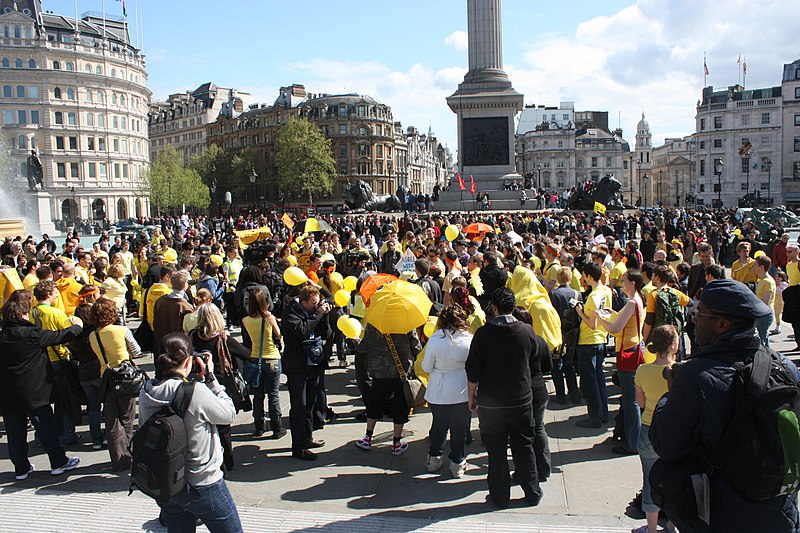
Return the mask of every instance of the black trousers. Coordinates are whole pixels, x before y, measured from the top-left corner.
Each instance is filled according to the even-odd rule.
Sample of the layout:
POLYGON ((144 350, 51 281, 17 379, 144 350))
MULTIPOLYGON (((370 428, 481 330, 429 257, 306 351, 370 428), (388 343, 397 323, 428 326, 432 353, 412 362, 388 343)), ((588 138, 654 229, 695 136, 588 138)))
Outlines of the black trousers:
POLYGON ((290 404, 290 428, 292 439, 292 451, 296 452, 307 448, 312 439, 313 423, 313 410, 316 402, 320 368, 315 366, 308 366, 305 373, 286 373, 290 404))
POLYGON ((509 504, 511 481, 507 453, 509 443, 518 480, 527 498, 540 498, 542 493, 539 485, 533 444, 534 440, 534 420, 532 406, 529 402, 527 406, 491 409, 481 407, 478 411, 481 436, 488 455, 488 473, 487 478, 490 496, 499 506, 504 507, 509 504))

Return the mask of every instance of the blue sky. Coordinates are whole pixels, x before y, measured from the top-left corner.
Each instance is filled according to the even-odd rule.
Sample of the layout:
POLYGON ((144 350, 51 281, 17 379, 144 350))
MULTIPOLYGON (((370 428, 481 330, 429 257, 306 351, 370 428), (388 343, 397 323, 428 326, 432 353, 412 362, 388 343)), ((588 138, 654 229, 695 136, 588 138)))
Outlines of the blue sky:
MULTIPOLYGON (((444 101, 466 73, 466 0, 410 0, 395 2, 358 0, 287 2, 272 1, 140 0, 144 52, 148 60, 149 84, 154 99, 164 99, 168 94, 193 89, 207 81, 253 93, 253 101, 272 103, 280 86, 301 82, 309 92, 368 94, 392 106, 394 119, 427 131, 429 125, 439 138, 456 150, 456 122, 444 101)), ((728 0, 723 6, 710 0, 621 0, 550 2, 535 0, 503 0, 504 65, 516 89, 524 94, 526 104, 558 105, 559 101, 574 101, 577 110, 608 110, 612 126, 622 125, 625 138, 633 144, 635 127, 644 109, 657 145, 666 137, 684 136, 693 133, 695 106, 703 85, 703 53, 708 54, 709 84, 721 87, 739 82, 738 54, 748 57, 747 87, 779 86, 783 64, 800 58, 795 27, 800 0, 728 0)), ((43 0, 45 9, 73 17, 76 8, 73 0, 43 0)), ((135 1, 126 0, 132 40, 136 43, 135 1)), ((78 12, 101 10, 102 0, 78 0, 78 12)), ((105 0, 106 13, 121 15, 121 3, 105 0)))

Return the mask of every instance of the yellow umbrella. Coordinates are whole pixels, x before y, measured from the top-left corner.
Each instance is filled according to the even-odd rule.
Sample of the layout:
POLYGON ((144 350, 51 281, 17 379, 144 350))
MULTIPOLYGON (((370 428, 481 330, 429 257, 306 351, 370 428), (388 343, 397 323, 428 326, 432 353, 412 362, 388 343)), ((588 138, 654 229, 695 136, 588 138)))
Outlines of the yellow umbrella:
POLYGON ((432 303, 420 286, 401 280, 397 280, 386 283, 375 291, 370 298, 370 303, 366 313, 366 321, 384 334, 402 334, 407 333, 426 323, 432 303))
POLYGON ((323 220, 320 220, 313 217, 298 222, 294 228, 295 232, 307 233, 316 232, 329 231, 332 229, 329 223, 323 220))

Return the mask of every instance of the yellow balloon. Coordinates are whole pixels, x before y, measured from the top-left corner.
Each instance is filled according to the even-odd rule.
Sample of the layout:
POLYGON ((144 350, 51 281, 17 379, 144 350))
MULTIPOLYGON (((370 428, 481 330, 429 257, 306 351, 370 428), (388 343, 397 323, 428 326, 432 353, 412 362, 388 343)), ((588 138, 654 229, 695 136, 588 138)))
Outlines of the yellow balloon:
POLYGON ((288 285, 293 286, 297 286, 309 281, 308 277, 306 275, 300 268, 295 266, 291 266, 285 270, 284 275, 284 280, 288 285))
POLYGON ((360 336, 362 329, 361 323, 355 318, 347 316, 342 316, 337 321, 337 325, 339 329, 345 337, 352 339, 358 338, 360 336))
POLYGON ((426 337, 431 338, 437 329, 437 324, 434 322, 427 322, 424 327, 424 333, 426 337))
POLYGON ((343 286, 343 277, 341 273, 337 272, 332 272, 329 277, 332 283, 338 286, 340 285, 343 286))
POLYGON ((645 350, 644 357, 645 363, 649 364, 654 362, 656 358, 656 354, 646 347, 645 350))
POLYGON ((445 230, 445 236, 448 241, 453 241, 458 238, 459 234, 459 230, 458 226, 454 225, 449 225, 445 230))
POLYGON ((739 236, 741 234, 741 230, 737 228, 734 231, 734 235, 739 236))
POLYGON ((297 258, 293 255, 288 255, 287 258, 291 266, 296 266, 297 264, 297 258))
POLYGON ((303 244, 303 238, 301 237, 297 237, 295 240, 296 243, 299 244, 303 244))
POLYGON ((759 250, 754 254, 754 258, 757 258, 762 256, 766 256, 766 254, 763 250, 759 250))
POLYGON ((350 301, 350 292, 345 289, 342 289, 337 291, 334 295, 334 301, 336 305, 340 307, 344 307, 348 305, 350 301))
POLYGON ((355 291, 357 286, 358 280, 355 276, 348 276, 343 279, 343 284, 345 289, 350 292, 355 291))

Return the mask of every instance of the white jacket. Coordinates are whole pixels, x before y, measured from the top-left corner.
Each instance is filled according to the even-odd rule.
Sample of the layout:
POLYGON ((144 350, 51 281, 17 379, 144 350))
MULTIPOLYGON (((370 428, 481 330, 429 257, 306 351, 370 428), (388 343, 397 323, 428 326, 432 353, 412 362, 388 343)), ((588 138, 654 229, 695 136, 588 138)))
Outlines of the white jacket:
POLYGON ((447 405, 468 402, 467 377, 465 367, 465 362, 468 356, 473 335, 465 331, 458 331, 454 333, 450 331, 438 330, 431 338, 426 346, 425 353, 422 363, 423 370, 430 374, 429 382, 425 394, 426 401, 432 404, 447 405))

